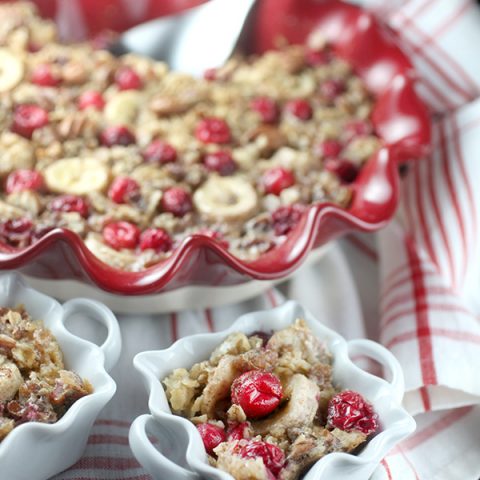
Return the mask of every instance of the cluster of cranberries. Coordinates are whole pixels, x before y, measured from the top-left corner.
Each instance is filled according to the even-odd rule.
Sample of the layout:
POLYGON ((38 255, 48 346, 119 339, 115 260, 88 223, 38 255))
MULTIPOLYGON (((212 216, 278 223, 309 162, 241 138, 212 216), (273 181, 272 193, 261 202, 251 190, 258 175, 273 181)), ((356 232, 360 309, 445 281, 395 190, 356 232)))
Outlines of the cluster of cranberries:
MULTIPOLYGON (((259 370, 252 370, 244 373, 235 379, 231 387, 231 403, 241 406, 247 417, 251 419, 256 419, 266 416, 277 408, 283 398, 283 390, 279 379, 274 374, 259 370)), ((268 471, 270 477, 274 480, 283 467, 285 462, 284 452, 277 446, 267 442, 255 440, 250 440, 243 445, 237 445, 235 453, 243 458, 261 458, 268 471)), ((250 426, 249 422, 229 424, 226 431, 217 425, 206 423, 197 426, 206 450, 211 455, 215 455, 214 450, 221 442, 232 441, 247 439, 246 434, 249 430, 250 426)))
MULTIPOLYGON (((5 243, 15 247, 23 247, 28 245, 35 239, 40 237, 46 233, 49 229, 37 229, 30 219, 26 218, 19 218, 0 222, 0 240, 5 243)), ((41 173, 35 170, 23 169, 19 169, 9 174, 6 179, 4 188, 6 193, 10 194, 28 190, 39 192, 45 190, 45 185, 43 177, 41 173)), ((89 206, 87 202, 83 197, 65 194, 56 197, 51 200, 47 206, 47 209, 53 212, 75 212, 86 218, 89 212, 89 206)))
MULTIPOLYGON (((282 450, 277 446, 267 442, 249 439, 250 423, 246 422, 230 424, 226 430, 219 426, 211 423, 198 424, 197 428, 203 441, 206 451, 211 455, 215 455, 214 449, 223 442, 228 441, 249 440, 235 446, 234 453, 244 458, 262 458, 270 479, 275 479, 285 464, 285 456, 282 450)), ((248 419, 258 419, 266 416, 274 411, 279 405, 283 397, 283 390, 280 380, 272 373, 260 370, 252 370, 244 373, 235 379, 231 387, 231 403, 241 406, 248 419)), ((327 428, 338 428, 348 432, 356 430, 368 435, 374 433, 378 427, 378 417, 373 408, 361 395, 349 390, 334 395, 328 403, 327 428)))
MULTIPOLYGON (((158 252, 167 252, 171 250, 173 242, 170 236, 165 230, 161 229, 150 228, 142 232, 137 226, 132 223, 124 221, 120 221, 107 224, 103 231, 103 237, 105 242, 114 249, 134 249, 138 247, 142 250, 152 249, 158 252)), ((193 210, 193 206, 190 193, 182 187, 172 187, 164 191, 160 204, 161 210, 164 212, 170 213, 177 217, 182 217, 193 210)), ((134 201, 140 194, 140 186, 136 181, 128 177, 118 177, 111 185, 108 192, 110 199, 116 203, 126 203, 130 201, 134 201)))

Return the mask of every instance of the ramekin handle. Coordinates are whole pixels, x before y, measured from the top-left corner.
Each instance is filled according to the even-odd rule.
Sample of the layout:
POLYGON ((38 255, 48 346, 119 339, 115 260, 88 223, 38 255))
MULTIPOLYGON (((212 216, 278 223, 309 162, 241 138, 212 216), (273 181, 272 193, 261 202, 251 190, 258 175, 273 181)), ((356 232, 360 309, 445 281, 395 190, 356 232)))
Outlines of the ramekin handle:
POLYGON ((164 480, 168 479, 183 480, 200 480, 201 477, 196 473, 186 469, 175 463, 167 457, 153 445, 147 433, 147 429, 151 427, 159 427, 158 423, 152 415, 145 414, 136 418, 130 427, 129 436, 129 443, 133 454, 146 471, 152 475, 155 480, 164 480))
POLYGON ((403 371, 398 361, 392 353, 384 347, 370 340, 362 339, 356 339, 348 342, 348 349, 350 357, 356 355, 360 355, 368 357, 376 361, 384 367, 389 373, 389 380, 385 380, 392 386, 394 392, 394 396, 397 402, 401 403, 403 398, 405 387, 403 371))
POLYGON ((66 321, 70 316, 78 314, 85 315, 89 318, 105 326, 107 330, 107 336, 105 340, 99 347, 103 352, 105 359, 105 368, 108 372, 114 367, 120 357, 122 345, 120 328, 117 320, 111 310, 99 302, 83 298, 68 300, 63 306, 64 313, 62 319, 64 326, 66 321))

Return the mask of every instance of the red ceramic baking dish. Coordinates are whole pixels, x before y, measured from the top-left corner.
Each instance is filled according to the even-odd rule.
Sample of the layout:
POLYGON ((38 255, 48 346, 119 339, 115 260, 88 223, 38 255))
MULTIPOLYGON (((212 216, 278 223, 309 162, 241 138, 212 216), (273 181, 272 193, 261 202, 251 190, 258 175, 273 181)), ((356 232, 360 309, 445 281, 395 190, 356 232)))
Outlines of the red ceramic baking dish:
POLYGON ((241 261, 216 242, 204 236, 196 235, 187 238, 168 259, 141 272, 127 272, 116 270, 100 261, 88 250, 79 236, 64 229, 54 229, 32 245, 18 252, 0 245, 0 269, 17 269, 33 277, 52 280, 73 279, 118 295, 141 295, 165 293, 187 286, 228 286, 244 284, 252 280, 271 280, 284 278, 298 268, 312 250, 347 232, 357 231, 372 232, 385 226, 395 213, 399 198, 398 164, 422 157, 427 151, 430 141, 429 113, 415 92, 415 75, 412 65, 400 48, 393 34, 370 14, 355 6, 335 0, 316 2, 312 0, 260 0, 252 33, 253 51, 261 52, 272 47, 277 36, 281 35, 293 43, 303 42, 310 31, 319 27, 338 55, 349 61, 364 80, 376 99, 372 119, 377 133, 385 145, 367 163, 354 185, 354 197, 350 208, 344 209, 328 203, 312 206, 284 243, 251 262, 241 261))

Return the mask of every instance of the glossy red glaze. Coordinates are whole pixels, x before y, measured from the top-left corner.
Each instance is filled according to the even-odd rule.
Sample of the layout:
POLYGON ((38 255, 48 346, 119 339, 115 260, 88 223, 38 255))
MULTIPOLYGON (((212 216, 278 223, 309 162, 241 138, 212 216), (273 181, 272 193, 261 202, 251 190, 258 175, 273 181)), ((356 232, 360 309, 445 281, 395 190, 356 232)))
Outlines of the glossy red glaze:
POLYGON ((33 245, 19 252, 0 245, 0 269, 15 268, 34 276, 54 279, 73 278, 97 285, 106 291, 131 295, 159 293, 190 285, 234 285, 244 283, 253 278, 267 280, 283 278, 298 268, 311 250, 349 231, 375 231, 385 226, 395 213, 399 195, 398 162, 422 157, 430 146, 430 123, 428 111, 416 94, 414 87, 415 75, 410 62, 397 45, 393 34, 375 21, 372 15, 355 6, 335 0, 260 0, 258 7, 253 39, 257 51, 264 51, 272 46, 275 38, 281 34, 293 42, 302 42, 313 28, 320 27, 331 43, 334 51, 349 61, 364 79, 377 99, 373 115, 374 126, 386 145, 369 160, 353 184, 354 198, 348 211, 328 203, 310 207, 282 245, 266 253, 253 262, 245 262, 233 256, 218 242, 204 235, 194 235, 184 240, 168 259, 142 272, 120 272, 108 266, 92 255, 78 235, 57 228, 49 232, 33 245))

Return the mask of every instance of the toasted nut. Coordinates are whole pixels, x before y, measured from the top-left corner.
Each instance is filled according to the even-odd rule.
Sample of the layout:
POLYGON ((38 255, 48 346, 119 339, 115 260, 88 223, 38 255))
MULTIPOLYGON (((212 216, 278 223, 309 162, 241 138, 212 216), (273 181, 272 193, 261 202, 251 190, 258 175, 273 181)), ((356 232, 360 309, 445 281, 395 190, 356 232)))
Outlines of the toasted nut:
POLYGON ((293 47, 283 54, 284 67, 287 73, 296 74, 300 72, 305 66, 305 56, 303 47, 293 48, 293 47))
POLYGON ((88 74, 85 68, 80 62, 71 61, 62 67, 62 77, 65 84, 70 85, 80 85, 84 83, 88 78, 88 74))
POLYGON ((154 97, 151 101, 150 105, 150 109, 155 113, 160 116, 167 116, 176 114, 180 114, 186 112, 190 108, 190 104, 187 102, 182 102, 178 99, 170 96, 164 96, 160 95, 154 97))
POLYGON ((271 156, 274 152, 287 143, 287 140, 285 136, 277 127, 268 125, 260 125, 251 132, 249 136, 251 140, 255 139, 257 145, 260 149, 260 154, 265 157, 271 156))

